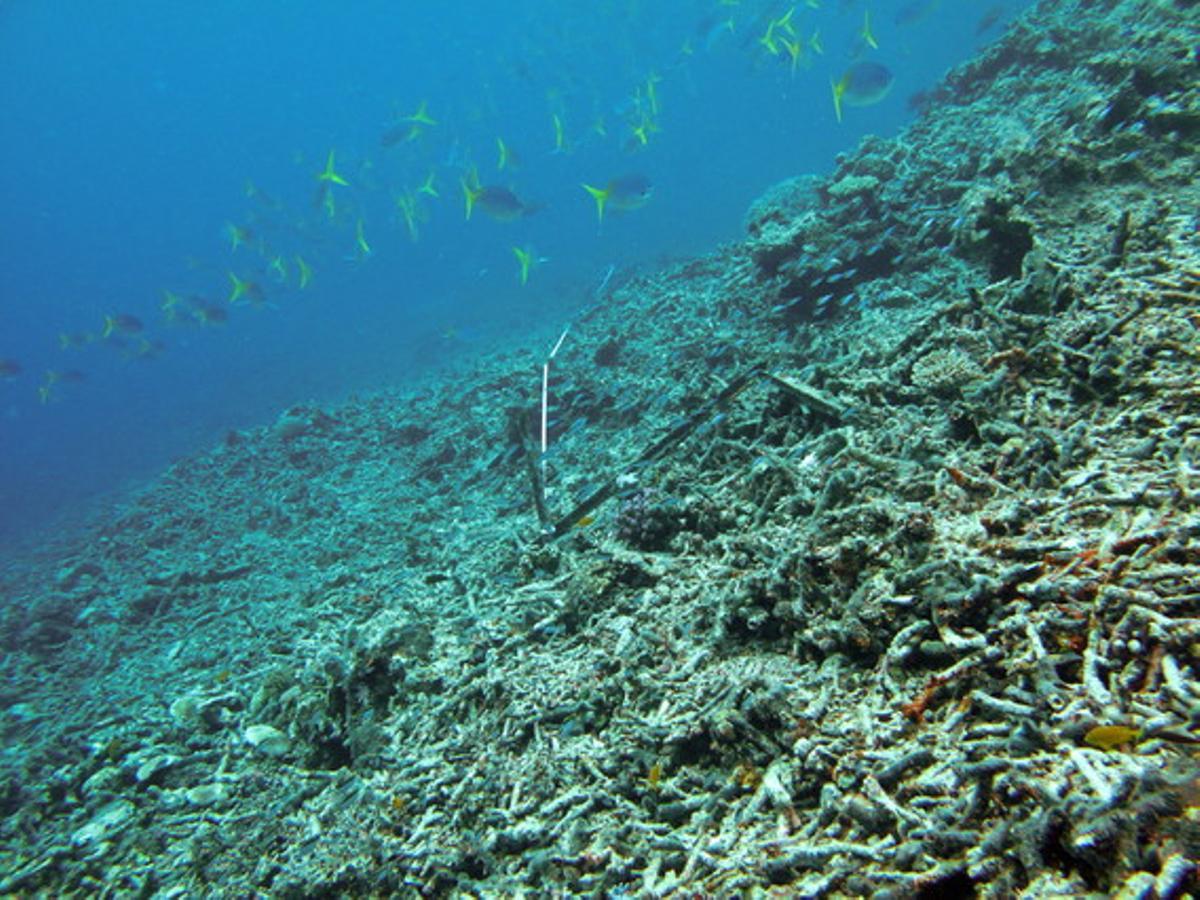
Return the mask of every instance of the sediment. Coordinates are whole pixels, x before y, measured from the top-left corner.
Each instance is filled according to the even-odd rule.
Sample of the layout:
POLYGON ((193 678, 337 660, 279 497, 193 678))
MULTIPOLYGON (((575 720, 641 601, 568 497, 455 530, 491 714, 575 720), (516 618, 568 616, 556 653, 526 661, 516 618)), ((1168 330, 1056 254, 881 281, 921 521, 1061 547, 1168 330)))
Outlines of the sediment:
POLYGON ((1177 897, 1200 888, 1200 767, 1196 759, 1200 658, 1200 315, 1198 27, 1195 2, 1043 2, 922 99, 919 119, 895 139, 868 138, 827 176, 799 178, 774 188, 748 211, 746 240, 673 267, 609 284, 574 319, 550 370, 549 454, 538 453, 541 364, 566 323, 549 322, 522 347, 455 364, 420 384, 324 409, 302 406, 185 461, 78 533, 60 535, 2 573, 5 696, 0 893, 21 895, 250 896, 1074 896, 1177 897))

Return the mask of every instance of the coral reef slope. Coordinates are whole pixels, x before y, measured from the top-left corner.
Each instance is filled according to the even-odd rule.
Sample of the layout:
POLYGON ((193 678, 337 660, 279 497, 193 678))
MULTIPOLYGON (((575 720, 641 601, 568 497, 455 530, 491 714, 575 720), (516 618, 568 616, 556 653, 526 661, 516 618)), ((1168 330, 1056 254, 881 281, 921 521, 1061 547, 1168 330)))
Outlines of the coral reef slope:
POLYGON ((802 177, 773 188, 747 212, 745 241, 660 271, 612 280, 571 323, 546 381, 548 453, 540 453, 542 364, 567 323, 549 322, 523 346, 457 365, 420 385, 324 409, 296 406, 273 424, 182 462, 100 519, 2 570, 5 696, 0 893, 168 896, 1081 896, 1176 897, 1199 888, 1200 542, 1200 243, 1198 21, 1190 1, 1044 2, 924 98, 919 119, 895 139, 867 139, 826 177, 802 177))

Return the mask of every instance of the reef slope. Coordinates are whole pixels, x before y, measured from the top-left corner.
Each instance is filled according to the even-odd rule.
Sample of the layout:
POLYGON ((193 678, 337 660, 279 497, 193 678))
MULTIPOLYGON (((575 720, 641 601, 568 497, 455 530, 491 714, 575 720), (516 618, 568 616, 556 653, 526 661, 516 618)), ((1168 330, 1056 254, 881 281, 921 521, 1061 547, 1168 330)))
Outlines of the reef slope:
POLYGON ((302 407, 174 467, 107 517, 3 570, 4 728, 0 893, 171 896, 1085 896, 1173 897, 1198 888, 1200 776, 1193 743, 1200 703, 1200 469, 1200 321, 1198 24, 1193 2, 1044 2, 924 99, 922 117, 895 140, 868 139, 829 175, 781 184, 750 209, 744 243, 604 290, 574 321, 552 365, 550 455, 537 459, 541 365, 565 323, 551 322, 527 346, 459 365, 419 387, 324 409, 302 407))

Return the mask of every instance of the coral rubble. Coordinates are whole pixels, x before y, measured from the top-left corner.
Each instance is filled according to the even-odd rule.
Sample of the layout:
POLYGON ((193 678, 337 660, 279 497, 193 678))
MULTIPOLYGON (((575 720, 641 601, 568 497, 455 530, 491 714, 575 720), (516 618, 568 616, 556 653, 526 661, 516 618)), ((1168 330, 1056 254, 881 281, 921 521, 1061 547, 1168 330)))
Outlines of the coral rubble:
POLYGON ((750 210, 745 242, 608 289, 577 319, 556 360, 550 454, 526 466, 541 361, 533 348, 477 360, 415 389, 321 410, 301 408, 173 468, 106 518, 4 570, 5 728, 0 894, 174 896, 1076 896, 1177 897, 1200 888, 1200 767, 1196 760, 1200 657, 1200 242, 1200 68, 1195 4, 1178 0, 1044 2, 925 99, 925 113, 895 140, 867 139, 828 176, 781 184, 750 210), (530 482, 559 516, 609 482, 612 492, 553 541, 540 533, 530 482), (742 372, 770 372, 691 421, 742 372))

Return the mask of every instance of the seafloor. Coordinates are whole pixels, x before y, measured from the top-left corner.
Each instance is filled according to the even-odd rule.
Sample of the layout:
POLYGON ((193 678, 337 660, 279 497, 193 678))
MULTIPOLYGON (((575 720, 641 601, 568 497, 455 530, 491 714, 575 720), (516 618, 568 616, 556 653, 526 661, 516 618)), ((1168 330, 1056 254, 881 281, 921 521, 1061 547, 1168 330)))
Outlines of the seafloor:
POLYGON ((420 386, 325 409, 301 407, 177 465, 101 519, 47 543, 3 571, 3 749, 0 894, 23 896, 1177 897, 1199 890, 1200 558, 1200 187, 1200 8, 1185 0, 1045 1, 924 99, 921 118, 895 140, 867 140, 828 176, 780 184, 749 211, 746 241, 665 271, 610 283, 574 321, 551 368, 550 456, 538 460, 540 367, 567 322, 551 322, 519 348, 455 365, 420 386))

